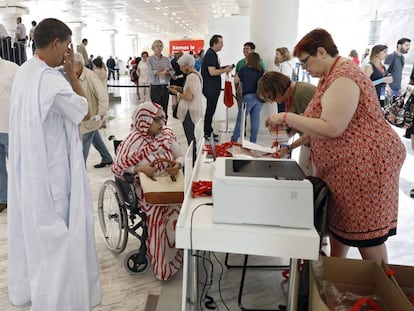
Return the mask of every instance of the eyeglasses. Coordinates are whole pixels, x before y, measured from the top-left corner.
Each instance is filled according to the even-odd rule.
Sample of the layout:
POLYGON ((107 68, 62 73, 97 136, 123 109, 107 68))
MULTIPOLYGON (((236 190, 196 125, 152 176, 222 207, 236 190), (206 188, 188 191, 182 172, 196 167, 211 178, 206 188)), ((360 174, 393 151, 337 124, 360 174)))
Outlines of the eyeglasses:
POLYGON ((299 59, 300 65, 304 68, 308 67, 307 66, 307 63, 309 59, 311 56, 312 55, 308 55, 307 57, 302 60, 299 59))
POLYGON ((166 118, 165 119, 165 115, 162 115, 154 117, 153 121, 156 122, 160 123, 164 123, 166 118))

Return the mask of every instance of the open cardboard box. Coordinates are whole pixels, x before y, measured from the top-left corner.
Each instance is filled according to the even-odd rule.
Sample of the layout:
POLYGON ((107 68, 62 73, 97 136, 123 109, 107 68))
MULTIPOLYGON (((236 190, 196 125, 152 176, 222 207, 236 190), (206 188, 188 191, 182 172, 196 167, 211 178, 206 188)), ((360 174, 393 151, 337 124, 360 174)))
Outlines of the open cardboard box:
MULTIPOLYGON (((378 299, 375 300, 381 307, 383 311, 409 311, 414 310, 405 295, 391 281, 384 271, 375 261, 347 259, 330 257, 320 257, 320 263, 311 263, 310 276, 309 311, 331 311, 335 310, 332 306, 328 307, 324 300, 324 296, 321 292, 322 285, 320 278, 316 277, 319 274, 317 269, 318 265, 323 267, 323 274, 322 281, 327 281, 333 284, 342 292, 350 292, 364 296, 374 296, 378 299)), ((372 309, 360 309, 363 310, 373 310, 372 309)))
MULTIPOLYGON (((393 273, 390 277, 390 279, 398 289, 402 291, 404 295, 414 297, 414 266, 407 266, 397 265, 385 264, 383 261, 382 266, 383 269, 386 273, 389 269, 393 271, 393 273)), ((414 306, 413 309, 414 311, 414 306)))

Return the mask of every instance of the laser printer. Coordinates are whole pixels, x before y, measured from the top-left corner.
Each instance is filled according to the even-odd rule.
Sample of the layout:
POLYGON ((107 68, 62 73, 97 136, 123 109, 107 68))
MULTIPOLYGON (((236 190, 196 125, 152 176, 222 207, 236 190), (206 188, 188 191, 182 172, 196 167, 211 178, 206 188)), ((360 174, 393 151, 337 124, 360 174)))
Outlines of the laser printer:
POLYGON ((313 215, 313 187, 311 182, 305 178, 303 171, 294 160, 286 159, 255 158, 244 159, 218 157, 213 166, 212 194, 213 204, 213 222, 233 224, 251 224, 275 226, 298 228, 314 228, 313 215))

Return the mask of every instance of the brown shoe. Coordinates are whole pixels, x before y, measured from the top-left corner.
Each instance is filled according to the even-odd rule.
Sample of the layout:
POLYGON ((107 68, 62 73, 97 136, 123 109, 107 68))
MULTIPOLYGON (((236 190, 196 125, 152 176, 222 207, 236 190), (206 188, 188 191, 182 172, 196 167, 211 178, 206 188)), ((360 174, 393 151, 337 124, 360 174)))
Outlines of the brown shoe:
POLYGON ((7 209, 7 203, 0 203, 0 212, 1 212, 6 209, 7 209))

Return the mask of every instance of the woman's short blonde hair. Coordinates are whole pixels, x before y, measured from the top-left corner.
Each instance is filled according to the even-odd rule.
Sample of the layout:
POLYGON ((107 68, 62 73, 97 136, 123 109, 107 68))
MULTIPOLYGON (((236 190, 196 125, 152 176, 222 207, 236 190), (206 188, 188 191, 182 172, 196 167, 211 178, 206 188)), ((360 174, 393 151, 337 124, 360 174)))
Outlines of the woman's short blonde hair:
POLYGON ((281 47, 276 49, 276 52, 279 52, 282 58, 283 62, 286 61, 291 60, 291 54, 289 50, 287 50, 289 49, 285 47, 281 47))

